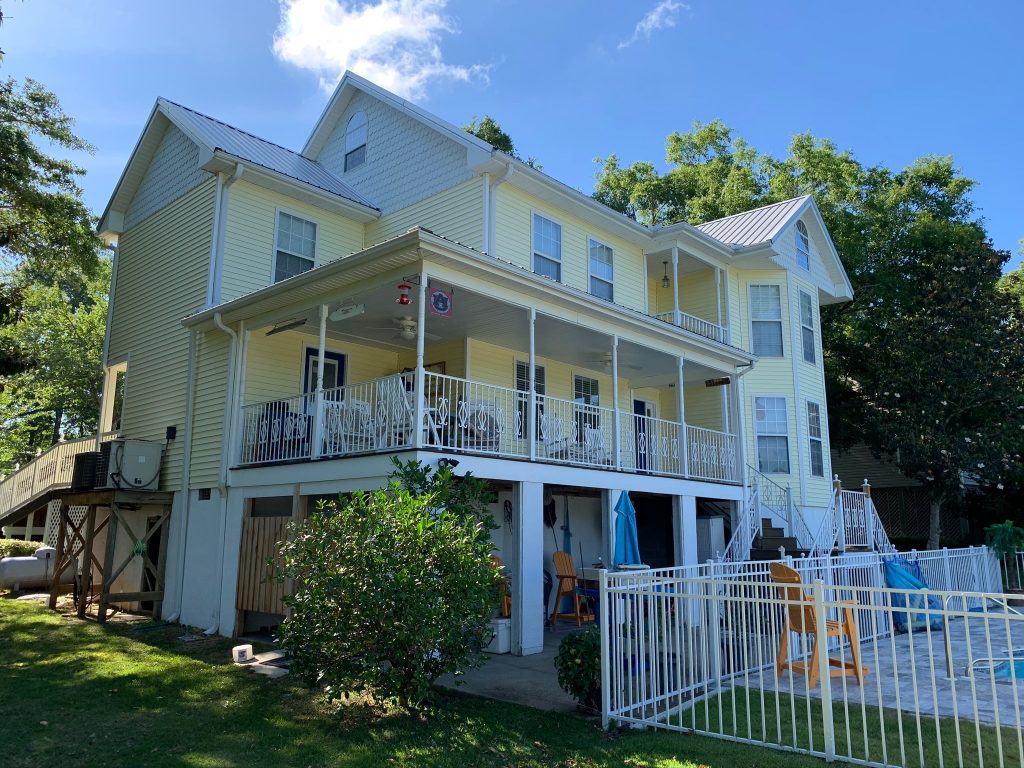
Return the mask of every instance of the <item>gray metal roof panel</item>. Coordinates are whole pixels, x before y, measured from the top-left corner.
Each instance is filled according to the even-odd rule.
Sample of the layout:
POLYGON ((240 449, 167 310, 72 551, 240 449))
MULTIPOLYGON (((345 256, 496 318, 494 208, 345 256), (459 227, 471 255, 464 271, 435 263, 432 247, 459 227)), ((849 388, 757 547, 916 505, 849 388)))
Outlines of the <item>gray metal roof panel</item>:
POLYGON ((218 150, 277 172, 309 185, 367 207, 376 209, 375 205, 321 165, 297 152, 278 145, 174 102, 161 98, 160 105, 172 119, 179 122, 213 150, 218 150))
POLYGON ((802 207, 809 197, 802 196, 701 224, 696 228, 724 243, 740 246, 747 246, 771 242, 789 221, 796 211, 802 207))

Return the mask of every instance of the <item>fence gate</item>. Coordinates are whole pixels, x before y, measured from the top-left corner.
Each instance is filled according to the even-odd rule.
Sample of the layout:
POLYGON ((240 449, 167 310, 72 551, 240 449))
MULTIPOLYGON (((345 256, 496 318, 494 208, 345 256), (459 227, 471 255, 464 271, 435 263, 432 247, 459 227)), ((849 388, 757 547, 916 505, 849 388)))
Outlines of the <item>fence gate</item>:
POLYGON ((241 537, 238 584, 236 606, 240 619, 243 611, 285 615, 286 609, 283 599, 286 593, 284 583, 274 578, 273 567, 281 564, 279 543, 287 538, 287 526, 292 516, 264 516, 254 517, 251 512, 244 517, 241 537))

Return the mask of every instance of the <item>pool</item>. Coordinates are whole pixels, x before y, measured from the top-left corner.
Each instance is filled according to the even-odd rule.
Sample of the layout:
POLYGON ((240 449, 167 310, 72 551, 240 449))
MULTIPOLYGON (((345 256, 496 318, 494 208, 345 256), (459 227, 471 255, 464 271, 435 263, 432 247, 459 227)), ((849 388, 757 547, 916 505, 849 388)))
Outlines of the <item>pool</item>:
POLYGON ((1024 648, 1016 648, 1011 653, 1009 658, 999 659, 981 659, 974 662, 971 666, 971 672, 978 675, 985 676, 989 675, 999 680, 1009 680, 1024 681, 1024 648))

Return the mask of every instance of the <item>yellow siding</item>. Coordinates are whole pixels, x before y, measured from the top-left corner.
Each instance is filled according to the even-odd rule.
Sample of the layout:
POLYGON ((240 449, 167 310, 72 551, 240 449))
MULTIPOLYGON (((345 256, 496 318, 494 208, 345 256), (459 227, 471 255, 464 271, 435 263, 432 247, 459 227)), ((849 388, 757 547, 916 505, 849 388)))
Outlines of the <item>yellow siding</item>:
POLYGON ((829 448, 827 421, 827 409, 823 373, 820 318, 817 289, 798 274, 793 272, 793 313, 794 330, 793 361, 799 381, 800 402, 797 414, 800 426, 800 436, 804 443, 802 450, 806 457, 805 466, 807 489, 807 499, 803 502, 808 505, 823 506, 828 504, 831 491, 829 448), (823 476, 811 475, 809 452, 809 430, 806 404, 808 400, 820 404, 823 438, 823 476), (815 364, 805 362, 803 356, 799 309, 799 291, 807 293, 811 298, 814 311, 815 364))
POLYGON ((483 177, 475 177, 381 218, 366 225, 366 245, 373 245, 401 234, 416 226, 424 227, 445 238, 477 249, 481 248, 483 221, 483 177))
MULTIPOLYGON (((718 319, 716 306, 717 296, 715 281, 715 269, 707 269, 680 275, 678 283, 680 311, 716 323, 718 319)), ((660 275, 649 275, 648 288, 650 298, 649 313, 654 314, 674 311, 673 287, 662 288, 660 275)))
MULTIPOLYGON (((424 361, 427 366, 435 366, 439 363, 444 363, 444 375, 466 378, 466 340, 456 340, 446 342, 426 342, 424 352, 424 361)), ((399 353, 398 358, 399 364, 402 369, 415 367, 416 359, 415 349, 399 353)))
POLYGON ((226 301, 269 285, 272 280, 277 213, 278 209, 318 223, 316 250, 317 264, 324 264, 363 249, 363 224, 339 215, 241 180, 230 187, 227 222, 224 234, 224 264, 221 297, 226 301))
POLYGON ((532 269, 532 213, 536 212, 561 224, 562 281, 566 284, 584 291, 589 291, 589 269, 588 238, 592 237, 613 248, 614 298, 616 303, 640 311, 644 310, 644 263, 641 249, 550 204, 540 200, 507 183, 496 188, 496 213, 495 256, 528 269, 532 269))
POLYGON ((194 402, 191 465, 189 480, 191 489, 217 485, 223 445, 228 438, 225 431, 224 418, 227 377, 230 349, 230 338, 221 331, 210 331, 198 335, 196 351, 194 402))
POLYGON ((167 426, 178 426, 179 439, 169 443, 163 466, 162 488, 173 489, 180 484, 189 333, 181 325, 182 318, 205 302, 213 212, 213 181, 209 181, 190 191, 119 237, 118 282, 112 313, 108 362, 128 361, 122 429, 130 437, 164 442, 167 426))
POLYGON ((723 427, 722 420, 722 388, 718 387, 709 388, 702 385, 688 386, 684 391, 685 397, 685 420, 689 425, 722 431, 723 427))

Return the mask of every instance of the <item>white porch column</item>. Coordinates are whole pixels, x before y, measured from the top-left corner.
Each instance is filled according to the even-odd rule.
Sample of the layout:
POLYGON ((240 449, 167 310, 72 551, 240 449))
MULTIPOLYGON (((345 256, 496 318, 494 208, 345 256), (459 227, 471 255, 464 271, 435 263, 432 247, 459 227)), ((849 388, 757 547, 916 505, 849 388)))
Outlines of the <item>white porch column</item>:
POLYGON ((514 489, 515 540, 514 563, 512 569, 512 652, 517 655, 530 655, 539 653, 543 650, 544 636, 544 621, 546 610, 543 600, 544 546, 543 499, 544 483, 528 482, 518 482, 514 489))
POLYGON ((319 311, 319 323, 318 360, 315 390, 315 403, 313 433, 314 439, 311 448, 311 455, 313 459, 319 457, 323 451, 324 413, 323 384, 323 375, 325 363, 326 325, 328 314, 328 305, 321 305, 319 311))
POLYGON ((681 326, 681 317, 679 295, 680 286, 679 283, 679 254, 678 247, 672 246, 671 255, 673 278, 673 321, 675 325, 681 326))
POLYGON ((618 349, 618 335, 612 335, 612 358, 611 362, 612 368, 613 400, 613 416, 614 424, 612 432, 612 448, 615 468, 621 468, 621 418, 619 396, 618 349))
POLYGON ((683 476, 689 476, 688 445, 688 439, 685 416, 684 375, 684 358, 681 354, 678 359, 676 384, 677 404, 677 421, 679 425, 679 444, 680 466, 683 476))
POLYGON ((673 496, 673 516, 674 556, 676 565, 691 566, 698 564, 696 513, 696 496, 673 496))
POLYGON ((424 356, 425 346, 426 299, 428 283, 428 277, 426 270, 422 270, 419 277, 417 320, 415 383, 414 448, 422 448, 424 443, 425 399, 426 395, 425 388, 424 356))
POLYGON ((537 421, 537 408, 535 344, 536 309, 531 306, 529 314, 529 355, 528 364, 529 368, 528 375, 528 407, 526 416, 527 422, 525 431, 527 435, 530 461, 536 461, 537 421))
POLYGON ((734 378, 735 383, 729 386, 735 390, 733 394, 733 406, 735 410, 735 428, 737 451, 738 475, 743 485, 749 485, 748 472, 748 461, 745 454, 748 448, 745 408, 745 391, 743 378, 737 374, 734 378))

